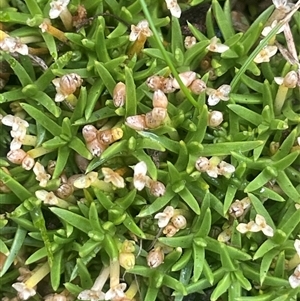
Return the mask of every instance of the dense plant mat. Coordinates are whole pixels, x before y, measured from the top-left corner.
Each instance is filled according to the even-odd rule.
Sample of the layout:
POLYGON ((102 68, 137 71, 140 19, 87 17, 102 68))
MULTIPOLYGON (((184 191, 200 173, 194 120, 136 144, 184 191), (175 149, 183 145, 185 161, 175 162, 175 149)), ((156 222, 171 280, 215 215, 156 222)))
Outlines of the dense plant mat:
POLYGON ((285 301, 299 300, 300 280, 300 189, 299 62, 300 2, 274 1, 233 1, 119 0, 37 0, 1 0, 0 5, 0 130, 0 297, 4 300, 140 300, 285 301))

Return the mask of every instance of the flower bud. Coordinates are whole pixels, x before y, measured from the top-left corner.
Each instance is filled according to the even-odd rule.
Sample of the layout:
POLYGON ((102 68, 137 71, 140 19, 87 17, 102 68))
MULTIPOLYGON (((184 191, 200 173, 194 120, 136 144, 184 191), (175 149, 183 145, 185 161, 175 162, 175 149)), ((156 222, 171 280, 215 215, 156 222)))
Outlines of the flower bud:
POLYGON ((223 121, 223 113, 219 111, 211 111, 210 113, 209 111, 208 121, 208 125, 212 127, 216 127, 220 125, 223 121))
POLYGON ((283 80, 283 85, 288 88, 295 88, 297 84, 298 80, 298 75, 296 71, 291 71, 287 73, 283 80))
POLYGON ((238 200, 236 200, 236 201, 232 203, 230 207, 228 212, 232 217, 237 218, 243 215, 244 211, 243 204, 238 200))
POLYGON ((88 142, 86 142, 86 146, 87 148, 93 156, 100 157, 103 152, 107 147, 108 146, 101 143, 96 139, 95 140, 88 142))
POLYGON ((195 79, 191 84, 189 87, 189 88, 191 91, 193 93, 197 95, 198 95, 205 91, 206 87, 206 83, 203 80, 199 79, 195 79))
POLYGON ((121 139, 123 136, 123 132, 121 128, 115 128, 106 130, 100 131, 98 131, 97 136, 98 141, 102 144, 108 145, 111 144, 117 140, 121 139))
POLYGON ((121 248, 121 252, 126 253, 131 253, 135 252, 135 242, 132 240, 125 240, 122 244, 121 248))
POLYGON ((164 235, 165 233, 166 237, 171 237, 175 235, 179 230, 179 229, 175 227, 172 223, 170 223, 164 228, 163 233, 164 235))
POLYGON ((66 95, 69 95, 75 92, 76 89, 81 86, 82 82, 82 81, 81 77, 77 74, 73 73, 69 73, 71 74, 67 74, 61 77, 59 83, 61 92, 66 95))
POLYGON ((163 85, 163 81, 166 79, 162 76, 152 75, 154 76, 152 76, 148 78, 146 84, 147 82, 147 85, 150 89, 154 91, 159 90, 160 90, 163 85))
POLYGON ((179 214, 180 215, 176 215, 172 217, 171 221, 174 226, 178 229, 182 229, 186 228, 186 226, 187 222, 185 217, 183 215, 179 214))
POLYGON ((196 161, 195 166, 197 170, 201 172, 205 172, 209 167, 210 163, 208 158, 204 157, 199 157, 196 161))
POLYGON ((56 165, 57 162, 53 160, 50 160, 47 165, 47 172, 51 175, 53 175, 56 165))
POLYGON ((11 162, 18 165, 22 164, 22 162, 27 155, 27 153, 22 149, 15 149, 17 150, 12 150, 7 153, 7 159, 11 162))
POLYGON ((163 196, 165 193, 166 189, 165 185, 161 182, 157 181, 150 181, 150 192, 153 196, 158 197, 163 196))
POLYGON ((155 268, 162 264, 164 259, 164 254, 161 248, 162 247, 157 247, 149 252, 147 256, 147 263, 150 268, 155 268))
POLYGON ((27 155, 22 162, 22 167, 26 170, 30 170, 34 167, 35 163, 34 159, 28 155, 27 155))
POLYGON ((116 107, 120 107, 124 106, 125 102, 126 94, 126 85, 124 83, 120 82, 118 82, 115 87, 113 91, 113 102, 115 106, 116 107))
MULTIPOLYGON (((196 79, 196 73, 192 71, 189 71, 181 73, 180 72, 179 76, 183 83, 186 87, 190 86, 192 82, 196 79)), ((173 87, 176 89, 180 89, 180 88, 179 84, 175 78, 174 78, 172 82, 173 87)))
POLYGON ((147 113, 146 112, 145 118, 146 126, 151 129, 156 128, 160 126, 167 115, 167 110, 162 108, 160 108, 156 107, 158 108, 153 108, 153 110, 147 113))
POLYGON ((162 82, 161 89, 163 92, 167 94, 170 93, 174 92, 176 89, 177 88, 173 87, 173 79, 169 78, 164 78, 162 82))
POLYGON ((143 114, 141 115, 136 115, 127 117, 125 123, 127 126, 135 130, 142 130, 147 129, 145 118, 145 115, 143 114))
POLYGON ((135 255, 133 253, 129 253, 121 252, 119 255, 119 262, 122 267, 127 270, 133 268, 135 264, 135 255))
POLYGON ((84 138, 86 142, 90 142, 96 139, 98 130, 92 125, 85 125, 82 130, 83 138, 84 138))
POLYGON ((195 37, 193 36, 186 36, 184 41, 184 45, 186 49, 188 49, 195 45, 196 43, 197 42, 195 37))
POLYGON ((154 109, 155 108, 157 107, 161 108, 165 108, 166 109, 168 104, 168 100, 165 94, 160 90, 156 90, 153 95, 153 100, 152 100, 154 109))

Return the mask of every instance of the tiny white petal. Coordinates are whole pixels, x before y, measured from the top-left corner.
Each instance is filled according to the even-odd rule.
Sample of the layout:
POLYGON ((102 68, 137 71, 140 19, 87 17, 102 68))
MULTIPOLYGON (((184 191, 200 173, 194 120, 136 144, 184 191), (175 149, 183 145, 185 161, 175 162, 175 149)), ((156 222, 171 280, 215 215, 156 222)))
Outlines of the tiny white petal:
POLYGON ((240 233, 244 234, 248 232, 249 231, 248 226, 248 225, 244 223, 240 223, 236 228, 240 233))
POLYGON ((273 237, 274 235, 274 230, 268 225, 266 225, 266 226, 262 228, 262 232, 267 236, 269 237, 273 237))

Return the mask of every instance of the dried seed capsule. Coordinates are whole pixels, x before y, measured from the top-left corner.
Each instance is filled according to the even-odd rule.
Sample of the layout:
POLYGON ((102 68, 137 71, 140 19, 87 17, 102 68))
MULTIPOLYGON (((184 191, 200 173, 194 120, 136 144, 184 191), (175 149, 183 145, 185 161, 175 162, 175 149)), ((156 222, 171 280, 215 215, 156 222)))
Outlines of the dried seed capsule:
POLYGON ((47 165, 47 172, 51 175, 53 175, 56 165, 57 162, 53 160, 50 160, 47 165))
POLYGON ((166 109, 168 104, 168 100, 165 94, 160 90, 156 90, 153 95, 152 103, 154 108, 158 107, 160 108, 164 108, 166 109))
POLYGON ((61 185, 60 185, 58 189, 55 192, 56 196, 62 199, 65 199, 72 195, 72 194, 74 191, 74 190, 73 186, 66 183, 61 185))
POLYGON ((193 93, 197 95, 198 95, 205 91, 206 87, 206 83, 200 79, 195 79, 191 84, 189 87, 189 88, 191 91, 193 93))
MULTIPOLYGON (((192 71, 189 71, 181 73, 180 72, 179 76, 183 83, 186 87, 190 86, 192 82, 196 79, 196 73, 192 71)), ((180 88, 179 84, 175 78, 174 78, 172 82, 172 86, 176 89, 180 89, 180 88)))
POLYGON ((157 247, 149 252, 147 256, 147 263, 150 268, 155 268, 162 264, 164 259, 164 254, 161 248, 162 247, 157 247))
POLYGON ((136 115, 127 117, 125 123, 127 126, 135 130, 142 130, 147 129, 145 118, 145 115, 143 114, 141 115, 136 115))
POLYGON ((296 71, 291 71, 287 73, 283 80, 283 85, 288 88, 295 88, 297 84, 298 80, 298 75, 296 71))
POLYGON ((125 104, 126 92, 126 85, 123 83, 122 82, 118 82, 115 87, 113 91, 113 102, 116 107, 120 107, 124 105, 125 104))
POLYGON ((89 163, 89 162, 90 161, 85 158, 81 156, 77 153, 75 153, 75 160, 76 164, 80 171, 84 173, 86 170, 89 163))

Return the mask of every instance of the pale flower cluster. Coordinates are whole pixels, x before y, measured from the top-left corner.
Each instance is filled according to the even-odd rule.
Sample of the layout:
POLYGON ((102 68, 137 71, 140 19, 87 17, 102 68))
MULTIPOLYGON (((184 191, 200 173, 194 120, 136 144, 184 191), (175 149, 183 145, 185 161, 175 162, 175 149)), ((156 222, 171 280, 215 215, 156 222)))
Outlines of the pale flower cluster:
POLYGON ((17 116, 9 115, 5 115, 1 120, 2 124, 6 125, 7 126, 12 127, 12 130, 10 131, 11 137, 14 139, 11 141, 10 148, 12 150, 16 150, 21 148, 26 135, 26 131, 29 126, 28 122, 24 120, 17 116))
POLYGON ((184 229, 185 228, 187 223, 186 219, 182 214, 176 213, 175 209, 171 206, 167 206, 164 210, 163 212, 159 212, 153 217, 158 220, 158 226, 159 228, 163 228, 163 232, 167 237, 171 237, 175 235, 180 229, 184 229))
POLYGON ((159 197, 165 194, 166 189, 163 183, 153 180, 148 176, 147 175, 147 166, 145 162, 141 161, 134 166, 134 170, 133 183, 134 187, 139 191, 143 190, 145 186, 146 187, 150 189, 150 193, 155 196, 159 197))
POLYGON ((67 7, 68 3, 69 5, 70 0, 55 0, 50 2, 50 8, 49 15, 50 19, 54 19, 58 18, 61 14, 67 7))
POLYGON ((153 34, 149 27, 149 24, 147 20, 142 20, 135 26, 136 25, 131 25, 131 32, 129 36, 129 40, 131 41, 135 41, 139 39, 139 37, 149 37, 153 35, 153 34))
POLYGON ((235 167, 232 165, 226 162, 221 160, 219 157, 214 156, 209 159, 205 157, 199 157, 196 161, 195 166, 198 171, 202 172, 206 172, 209 176, 213 178, 217 178, 220 174, 228 178, 235 172, 235 167))
POLYGON ((251 221, 248 223, 240 223, 237 227, 236 229, 241 233, 244 234, 248 232, 257 232, 262 231, 265 235, 269 237, 273 237, 274 233, 274 231, 271 226, 269 226, 266 222, 265 218, 261 215, 257 214, 255 218, 255 221, 251 221))
POLYGON ((13 53, 18 53, 24 55, 28 55, 29 51, 28 46, 20 41, 20 39, 18 38, 8 36, 1 40, 0 43, 0 49, 1 49, 6 52, 13 53))

